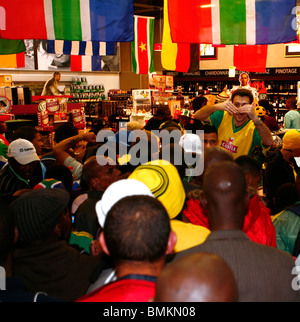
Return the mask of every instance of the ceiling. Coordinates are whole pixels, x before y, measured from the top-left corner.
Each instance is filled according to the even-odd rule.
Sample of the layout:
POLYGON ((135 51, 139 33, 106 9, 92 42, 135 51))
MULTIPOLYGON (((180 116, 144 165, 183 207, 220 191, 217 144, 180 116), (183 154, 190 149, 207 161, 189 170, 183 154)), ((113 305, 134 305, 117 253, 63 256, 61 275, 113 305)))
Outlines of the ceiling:
POLYGON ((161 18, 163 14, 163 4, 164 0, 134 0, 134 14, 136 15, 147 16, 151 16, 157 18, 161 18))

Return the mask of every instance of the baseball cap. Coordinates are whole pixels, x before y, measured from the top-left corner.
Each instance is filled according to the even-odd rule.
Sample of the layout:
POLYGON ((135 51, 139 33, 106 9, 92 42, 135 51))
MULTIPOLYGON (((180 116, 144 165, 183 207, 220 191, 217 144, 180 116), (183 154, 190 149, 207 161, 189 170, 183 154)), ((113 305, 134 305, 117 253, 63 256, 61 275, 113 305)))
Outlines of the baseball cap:
POLYGON ((200 138, 197 134, 189 133, 181 136, 179 143, 179 145, 180 145, 184 148, 185 152, 191 153, 195 153, 202 154, 201 142, 200 138))
POLYGON ((25 165, 34 161, 40 161, 40 160, 36 152, 36 150, 34 146, 30 141, 23 139, 16 139, 9 144, 7 156, 16 159, 17 162, 23 165, 25 165))
POLYGON ((154 197, 154 196, 150 190, 145 184, 138 180, 127 178, 129 179, 122 179, 115 182, 110 185, 105 191, 100 201, 97 202, 95 207, 98 220, 99 224, 103 229, 105 221, 107 215, 109 211, 113 206, 116 203, 120 200, 128 196, 139 195, 145 195, 149 196, 154 197))
POLYGON ((290 150, 299 149, 300 147, 300 131, 296 130, 292 129, 294 130, 288 130, 290 131, 286 132, 282 139, 283 143, 283 149, 290 150))

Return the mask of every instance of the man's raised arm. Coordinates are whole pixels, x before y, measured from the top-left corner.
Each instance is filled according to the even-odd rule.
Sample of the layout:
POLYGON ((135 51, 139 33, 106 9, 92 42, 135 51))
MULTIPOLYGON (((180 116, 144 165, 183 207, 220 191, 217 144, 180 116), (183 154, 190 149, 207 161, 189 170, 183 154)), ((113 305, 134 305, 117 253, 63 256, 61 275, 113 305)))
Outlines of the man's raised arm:
POLYGON ((209 119, 210 115, 217 111, 217 110, 226 111, 231 115, 237 112, 237 108, 233 105, 231 101, 227 100, 227 101, 220 103, 212 105, 207 105, 199 109, 195 114, 195 119, 197 119, 205 122, 209 122, 209 119))

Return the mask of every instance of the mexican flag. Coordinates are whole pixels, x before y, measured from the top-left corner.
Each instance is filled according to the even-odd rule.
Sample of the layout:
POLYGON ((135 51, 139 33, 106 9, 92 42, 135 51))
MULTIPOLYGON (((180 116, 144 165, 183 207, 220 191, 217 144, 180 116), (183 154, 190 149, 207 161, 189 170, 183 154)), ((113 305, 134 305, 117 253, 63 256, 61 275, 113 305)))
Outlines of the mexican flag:
POLYGON ((153 59, 154 35, 154 18, 152 17, 134 16, 134 40, 132 43, 132 61, 133 71, 137 74, 146 74, 154 72, 153 59))

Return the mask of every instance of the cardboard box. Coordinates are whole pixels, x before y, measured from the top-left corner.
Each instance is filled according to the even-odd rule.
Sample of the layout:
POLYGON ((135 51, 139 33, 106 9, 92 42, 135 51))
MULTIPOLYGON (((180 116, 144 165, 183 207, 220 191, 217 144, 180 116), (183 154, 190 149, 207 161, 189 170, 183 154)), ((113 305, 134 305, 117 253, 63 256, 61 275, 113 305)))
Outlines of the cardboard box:
POLYGON ((4 97, 5 95, 10 101, 11 103, 12 101, 12 94, 11 87, 6 87, 4 88, 5 92, 5 93, 4 97))
POLYGON ((4 87, 0 87, 0 96, 5 96, 5 88, 4 87))
POLYGON ((71 111, 72 116, 72 120, 75 127, 78 128, 85 128, 86 124, 85 119, 85 114, 83 109, 75 109, 71 111))
POLYGON ((12 87, 12 82, 0 82, 0 86, 8 87, 12 87))
POLYGON ((54 122, 66 122, 68 121, 67 114, 68 113, 60 112, 55 112, 54 115, 54 122))
POLYGON ((0 82, 12 82, 12 75, 0 75, 0 82))
POLYGON ((23 87, 17 87, 18 101, 18 105, 23 105, 25 104, 24 93, 23 87))
POLYGON ((48 111, 46 110, 42 110, 44 111, 41 111, 37 113, 38 119, 38 126, 40 127, 44 127, 49 126, 49 122, 48 111))
POLYGON ((53 148, 54 129, 54 127, 52 126, 47 126, 43 127, 37 126, 35 127, 40 133, 43 144, 43 149, 50 150, 53 148))
POLYGON ((18 105, 18 94, 17 87, 13 87, 11 88, 12 98, 12 105, 18 105))
POLYGON ((58 99, 46 99, 46 107, 47 111, 51 113, 58 112, 60 107, 59 104, 58 99))

